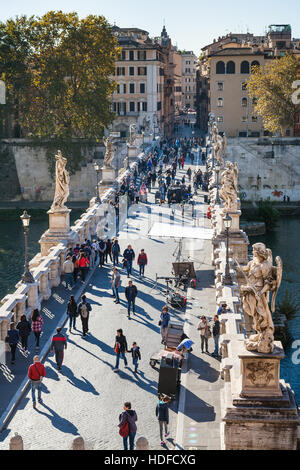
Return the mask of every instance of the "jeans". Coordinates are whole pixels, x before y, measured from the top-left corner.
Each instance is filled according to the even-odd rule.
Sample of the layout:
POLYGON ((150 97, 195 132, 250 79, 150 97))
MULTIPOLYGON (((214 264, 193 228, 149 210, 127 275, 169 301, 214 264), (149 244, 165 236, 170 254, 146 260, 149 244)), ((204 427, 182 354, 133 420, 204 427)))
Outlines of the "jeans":
POLYGON ((23 349, 27 350, 28 340, 28 335, 24 336, 21 336, 21 344, 23 349))
POLYGON ((132 260, 127 260, 127 267, 126 265, 127 269, 127 274, 130 275, 132 274, 132 260))
POLYGON ((105 263, 105 252, 101 252, 100 250, 100 266, 102 267, 105 263))
POLYGON ((128 364, 127 359, 125 353, 126 352, 120 352, 120 354, 117 354, 115 369, 119 369, 119 365, 120 359, 121 357, 124 361, 125 366, 126 368, 128 364))
POLYGON ((114 295, 118 303, 119 302, 120 302, 118 290, 120 288, 118 288, 114 286, 113 285, 112 290, 114 295))
POLYGON ((134 451, 134 442, 136 434, 136 432, 131 432, 133 433, 128 433, 130 434, 126 437, 123 437, 123 440, 124 450, 128 451, 128 437, 129 439, 129 444, 131 452, 133 449, 134 451))
POLYGON ((88 332, 89 331, 88 326, 88 322, 89 318, 85 318, 81 317, 82 325, 83 335, 85 336, 88 332))
POLYGON ((206 352, 208 352, 208 338, 204 337, 206 336, 201 336, 201 348, 203 353, 204 349, 204 345, 206 348, 206 352))
POLYGON ((118 254, 114 254, 113 252, 113 265, 115 266, 117 265, 118 267, 119 263, 119 256, 118 254))
POLYGON ((34 333, 36 340, 36 347, 39 347, 39 344, 41 332, 34 332, 34 333))
POLYGON ((219 355, 219 338, 220 336, 218 335, 214 337, 215 347, 214 353, 213 354, 217 356, 219 355))
POLYGON ((69 315, 69 327, 70 331, 72 327, 75 329, 76 329, 76 316, 73 316, 69 315))
POLYGON ((16 352, 17 344, 10 344, 11 352, 11 361, 14 362, 15 360, 15 356, 16 352))
POLYGON ((163 438, 163 428, 165 428, 165 434, 169 433, 168 432, 168 423, 165 421, 159 421, 160 435, 160 437, 161 441, 165 440, 163 438))
POLYGON ((139 266, 139 270, 140 276, 143 275, 144 277, 145 270, 145 266, 144 264, 140 264, 139 266))
POLYGON ((64 350, 55 350, 54 348, 55 354, 56 363, 59 370, 60 369, 61 369, 64 357, 64 350))
POLYGON ((42 382, 38 381, 37 382, 31 381, 31 387, 32 399, 33 403, 36 403, 36 399, 35 395, 36 389, 38 393, 38 399, 40 402, 41 398, 41 383, 42 382))
POLYGON ((72 288, 74 284, 73 279, 73 273, 66 273, 65 276, 66 288, 68 289, 69 285, 72 288))
POLYGON ((132 305, 132 307, 133 315, 135 312, 135 299, 129 299, 128 302, 128 316, 130 316, 130 311, 132 305))
POLYGON ((136 358, 133 358, 133 364, 135 368, 135 372, 137 372, 138 368, 138 359, 139 361, 138 357, 134 357, 136 358))

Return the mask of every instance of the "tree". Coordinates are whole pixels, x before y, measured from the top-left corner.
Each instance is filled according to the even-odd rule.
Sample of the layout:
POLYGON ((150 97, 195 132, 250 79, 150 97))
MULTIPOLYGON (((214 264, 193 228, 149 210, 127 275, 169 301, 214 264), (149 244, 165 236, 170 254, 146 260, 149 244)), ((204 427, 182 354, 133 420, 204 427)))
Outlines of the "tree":
POLYGON ((254 107, 256 113, 262 117, 265 128, 275 135, 279 130, 283 136, 285 128, 293 127, 296 108, 292 101, 292 95, 294 91, 292 87, 293 82, 297 79, 297 67, 298 63, 295 57, 291 53, 282 57, 274 59, 263 68, 259 66, 253 66, 251 75, 247 83, 250 97, 257 99, 257 103, 254 107))

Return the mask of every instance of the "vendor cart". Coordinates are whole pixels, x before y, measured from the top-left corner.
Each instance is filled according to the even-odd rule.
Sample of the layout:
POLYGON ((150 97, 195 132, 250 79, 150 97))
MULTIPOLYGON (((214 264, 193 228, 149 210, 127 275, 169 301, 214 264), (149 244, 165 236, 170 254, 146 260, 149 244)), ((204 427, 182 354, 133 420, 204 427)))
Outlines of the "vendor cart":
POLYGON ((181 367, 184 358, 182 354, 178 351, 175 350, 179 345, 181 343, 181 339, 183 334, 183 324, 176 322, 170 322, 168 328, 166 339, 165 349, 155 353, 151 356, 150 361, 150 367, 155 368, 157 364, 161 363, 162 358, 166 357, 170 357, 170 352, 174 359, 181 367))

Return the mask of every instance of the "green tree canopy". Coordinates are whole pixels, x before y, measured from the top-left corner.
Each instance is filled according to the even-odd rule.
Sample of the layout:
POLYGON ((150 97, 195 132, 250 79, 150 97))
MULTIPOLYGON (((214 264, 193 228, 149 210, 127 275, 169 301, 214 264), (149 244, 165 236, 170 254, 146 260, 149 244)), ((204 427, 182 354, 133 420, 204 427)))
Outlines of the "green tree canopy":
POLYGON ((111 95, 114 89, 112 77, 119 49, 111 27, 103 16, 89 16, 80 20, 77 14, 50 11, 42 17, 18 18, 0 24, 0 78, 4 79, 8 90, 10 111, 13 110, 14 118, 18 117, 18 121, 24 135, 45 138, 101 138, 103 131, 113 120, 111 109, 111 95))
POLYGON ((259 66, 252 67, 252 72, 248 81, 249 96, 258 100, 255 106, 256 113, 262 117, 265 128, 269 131, 274 134, 280 131, 283 136, 285 128, 293 127, 296 108, 292 101, 293 90, 292 85, 297 78, 297 67, 298 63, 295 57, 291 53, 282 57, 274 59, 263 68, 259 66))

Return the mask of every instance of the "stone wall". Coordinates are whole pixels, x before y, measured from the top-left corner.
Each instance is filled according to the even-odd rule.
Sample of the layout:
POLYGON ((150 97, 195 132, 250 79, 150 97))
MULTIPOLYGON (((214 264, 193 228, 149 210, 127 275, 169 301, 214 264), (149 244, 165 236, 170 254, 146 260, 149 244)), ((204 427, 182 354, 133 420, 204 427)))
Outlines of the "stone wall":
POLYGON ((300 139, 275 139, 237 138, 228 138, 227 157, 230 161, 239 163, 240 173, 239 181, 240 187, 240 194, 241 200, 256 201, 269 198, 273 201, 283 201, 283 196, 289 196, 292 201, 300 201, 300 139), (274 150, 274 158, 270 158, 271 154, 274 150))
POLYGON ((20 188, 18 175, 15 161, 11 146, 4 143, 0 145, 0 163, 1 171, 2 183, 0 187, 0 200, 4 201, 16 199, 20 194, 20 188))

